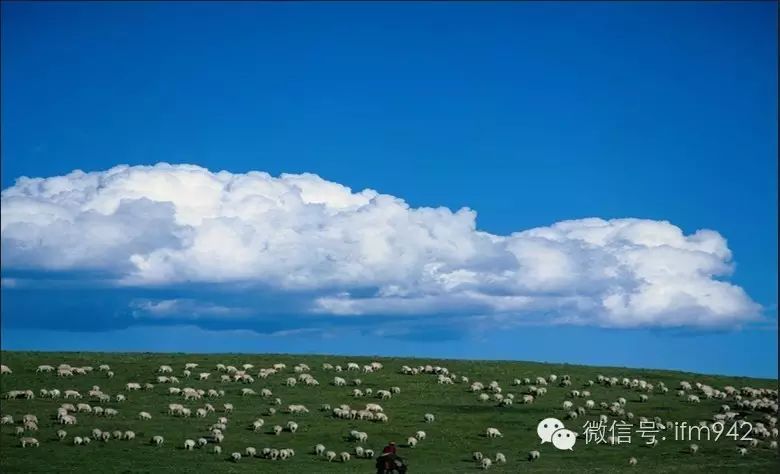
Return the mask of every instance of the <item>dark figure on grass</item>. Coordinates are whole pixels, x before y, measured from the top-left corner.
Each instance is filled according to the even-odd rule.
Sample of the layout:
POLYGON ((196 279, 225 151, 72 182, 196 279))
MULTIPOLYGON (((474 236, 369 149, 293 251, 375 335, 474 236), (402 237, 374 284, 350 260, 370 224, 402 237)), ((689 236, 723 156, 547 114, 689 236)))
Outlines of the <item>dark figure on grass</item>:
POLYGON ((406 474, 407 470, 407 466, 403 459, 398 456, 396 446, 394 442, 390 442, 383 450, 382 454, 377 459, 376 466, 377 474, 406 474))

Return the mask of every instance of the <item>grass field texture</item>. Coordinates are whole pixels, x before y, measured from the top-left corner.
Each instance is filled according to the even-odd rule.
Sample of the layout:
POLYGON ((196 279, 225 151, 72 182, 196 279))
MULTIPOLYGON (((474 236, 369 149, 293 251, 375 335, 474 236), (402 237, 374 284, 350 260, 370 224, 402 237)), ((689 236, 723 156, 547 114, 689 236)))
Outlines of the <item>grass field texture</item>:
POLYGON ((776 390, 770 398, 776 403, 777 380, 705 375, 667 371, 516 362, 296 355, 1 352, 2 360, 14 373, 0 376, 0 392, 32 389, 35 399, 1 399, 0 414, 12 416, 15 423, 0 426, 0 470, 5 473, 50 472, 287 472, 292 473, 375 472, 373 460, 352 458, 349 462, 329 462, 312 452, 318 442, 335 452, 353 452, 358 443, 347 439, 351 429, 366 432, 369 440, 361 445, 378 453, 390 439, 399 443, 399 454, 408 461, 410 473, 476 472, 481 469, 471 456, 477 450, 492 458, 500 451, 507 457, 507 464, 494 464, 487 472, 777 472, 777 450, 769 447, 774 438, 760 439, 757 447, 725 436, 717 441, 695 440, 700 449, 695 455, 689 452, 690 441, 675 440, 671 431, 662 431, 656 436, 668 438, 649 448, 637 432, 640 416, 696 425, 701 420, 711 421, 725 403, 743 419, 770 427, 766 416, 778 416, 767 411, 737 408, 734 395, 722 400, 705 398, 695 387, 685 393, 701 395, 701 403, 691 403, 676 394, 681 381, 705 384, 720 390, 727 386, 776 390), (585 421, 596 421, 604 413, 610 422, 624 419, 633 425, 630 444, 611 445, 587 443, 581 438, 570 452, 540 443, 536 428, 540 420, 553 416, 563 421, 567 428, 582 434, 585 421), (368 403, 380 403, 390 422, 339 419, 320 408, 323 403, 335 407, 345 403, 358 410, 368 403), (63 402, 82 403, 119 410, 113 419, 79 412, 76 426, 62 426, 56 421, 57 409, 63 402), (190 451, 182 449, 185 439, 205 438, 220 415, 229 419, 221 454, 213 454, 212 445, 190 451), (237 463, 230 460, 230 453, 251 448, 294 448, 295 456, 286 461, 246 457, 237 463), (468 388, 476 380, 487 386, 497 380, 504 396, 514 394, 514 404, 500 408, 495 400, 482 401, 468 388), (547 385, 548 392, 529 404, 521 403, 529 385, 513 385, 513 379, 545 377, 556 373, 558 380, 547 385), (135 440, 92 441, 88 446, 74 446, 73 436, 89 436, 94 427, 104 431, 135 431, 135 440), (37 415, 40 430, 23 434, 40 441, 39 448, 22 448, 15 432, 25 414, 37 415), (222 382, 216 364, 238 367, 249 362, 254 383, 222 382), (437 383, 437 374, 404 375, 402 366, 444 366, 456 379, 453 385, 437 383), (187 401, 168 392, 170 387, 225 390, 224 397, 187 401), (585 407, 586 398, 572 398, 571 390, 589 390, 596 407, 573 421, 561 405, 568 399, 576 407, 585 407), (645 380, 656 387, 650 394, 620 385, 609 387, 596 381, 598 376, 645 380), (85 375, 59 377, 54 373, 35 373, 39 364, 57 366, 63 362, 75 367, 90 366, 95 370, 85 375), (308 365, 319 386, 285 386, 286 378, 300 376, 292 368, 301 362, 308 365), (349 361, 365 366, 376 360, 384 367, 373 373, 325 370, 324 363, 346 367, 349 361), (388 390, 395 385, 402 391, 386 401, 371 397, 353 398, 352 389, 388 390), (78 390, 84 398, 78 401, 40 397, 40 389, 78 390), (614 403, 620 397, 626 398, 625 411, 635 414, 632 421, 599 407, 600 402, 614 403), (158 384, 159 366, 171 365, 179 384, 158 384), (180 403, 193 410, 192 418, 168 415, 168 403, 180 403), (93 384, 112 397, 111 402, 98 403, 87 396, 93 384), (290 419, 299 424, 297 433, 272 434, 273 425, 285 426, 290 419), (262 380, 257 376, 260 369, 285 363, 287 368, 262 380), (428 436, 414 448, 406 447, 406 439, 422 429, 428 436), (127 382, 153 383, 154 390, 126 391, 127 382), (288 404, 304 404, 309 414, 285 414, 288 404), (194 412, 209 402, 217 409, 205 418, 196 417, 194 412), (190 378, 183 377, 184 363, 199 363, 190 378), (493 439, 484 436, 487 427, 496 427, 504 436, 493 439), (265 424, 259 433, 252 430, 252 421, 263 417, 265 424), (160 448, 149 443, 155 434, 166 440, 160 448), (349 384, 339 388, 332 383, 335 376, 343 377, 349 384), (98 370, 100 364, 109 364, 114 377, 98 370), (152 419, 144 422, 137 417, 140 411, 150 412, 152 419), (235 405, 232 414, 222 414, 223 403, 235 405), (263 387, 272 390, 273 396, 265 399, 259 395, 263 387), (572 386, 562 387, 559 383, 563 375, 568 375, 572 386), (252 388, 258 395, 241 396, 241 388, 252 388), (528 461, 529 451, 539 450, 540 459, 528 461), (210 380, 198 381, 199 372, 211 372, 210 380), (66 440, 57 440, 57 429, 67 430, 66 440), (433 423, 424 422, 426 412, 436 415, 433 423), (116 403, 115 395, 124 394, 128 400, 116 403), (739 446, 747 446, 747 455, 737 453, 739 446), (670 389, 666 394, 658 389, 663 383, 670 389), (637 458, 636 466, 628 466, 630 457, 637 458), (353 385, 354 378, 363 380, 359 388, 353 385), (648 401, 639 401, 642 393, 648 395, 648 401), (268 416, 271 406, 278 412, 268 416), (278 396, 283 404, 273 404, 278 396))

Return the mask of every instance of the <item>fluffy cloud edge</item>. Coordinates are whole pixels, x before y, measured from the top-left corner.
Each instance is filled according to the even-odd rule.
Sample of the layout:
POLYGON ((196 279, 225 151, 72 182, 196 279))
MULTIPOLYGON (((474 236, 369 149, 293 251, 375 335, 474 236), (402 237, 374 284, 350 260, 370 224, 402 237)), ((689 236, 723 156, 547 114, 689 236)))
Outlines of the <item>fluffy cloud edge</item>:
MULTIPOLYGON (((724 280, 733 273, 732 254, 725 239, 715 230, 702 229, 688 235, 670 222, 631 218, 605 220, 598 218, 570 220, 500 236, 479 230, 473 209, 412 208, 402 199, 368 189, 358 192, 310 173, 273 175, 255 171, 246 173, 212 172, 199 166, 162 163, 151 166, 117 166, 108 170, 86 173, 78 170, 59 177, 18 179, 14 185, 2 191, 2 251, 3 270, 28 269, 39 271, 96 271, 109 275, 113 284, 134 287, 198 284, 224 284, 261 285, 279 293, 303 291, 312 295, 307 307, 312 314, 339 316, 390 315, 491 314, 523 321, 544 316, 549 323, 628 327, 730 327, 758 320, 761 309, 742 288, 724 280)), ((252 313, 247 310, 177 300, 137 302, 134 310, 138 318, 230 318, 252 313)), ((4 277, 3 289, 12 289, 15 279, 4 277)))

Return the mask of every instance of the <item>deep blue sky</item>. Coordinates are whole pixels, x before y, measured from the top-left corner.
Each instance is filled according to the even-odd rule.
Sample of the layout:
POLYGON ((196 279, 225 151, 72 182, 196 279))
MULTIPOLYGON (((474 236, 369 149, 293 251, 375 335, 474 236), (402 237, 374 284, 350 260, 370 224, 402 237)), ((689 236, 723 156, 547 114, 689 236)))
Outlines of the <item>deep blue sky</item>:
MULTIPOLYGON (((687 233, 703 228, 715 229, 727 238, 737 266, 732 280, 777 319, 777 7, 774 2, 434 3, 209 3, 205 2, 27 3, 2 2, 2 188, 21 176, 56 176, 75 169, 100 170, 122 163, 184 162, 233 171, 310 172, 357 189, 368 187, 406 199, 411 204, 476 209, 480 229, 503 234, 568 219, 634 217, 672 221, 687 233)), ((665 344, 699 344, 708 351, 733 344, 763 348, 756 354, 726 352, 732 363, 692 356, 681 363, 676 355, 639 357, 627 346, 597 363, 679 367, 705 371, 773 375, 777 372, 777 334, 769 328, 700 336, 627 330, 626 335, 665 344)), ((20 323, 18 333, 4 334, 3 346, 30 347, 45 344, 20 323)), ((479 356, 483 348, 455 341, 443 352, 479 356)), ((535 359, 533 351, 519 349, 489 356, 535 359)), ((575 344, 577 329, 566 329, 568 344, 575 344)), ((591 339, 595 329, 580 330, 591 339)))

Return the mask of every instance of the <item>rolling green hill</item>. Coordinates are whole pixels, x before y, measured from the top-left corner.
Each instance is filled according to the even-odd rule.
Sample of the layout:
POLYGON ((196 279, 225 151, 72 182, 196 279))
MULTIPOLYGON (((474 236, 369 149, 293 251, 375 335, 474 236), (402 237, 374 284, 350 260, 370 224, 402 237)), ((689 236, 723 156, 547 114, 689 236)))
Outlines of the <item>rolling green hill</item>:
POLYGON ((722 391, 727 386, 775 390, 767 398, 777 403, 777 381, 664 371, 517 362, 437 360, 425 359, 294 355, 2 352, 2 362, 14 372, 0 376, 0 414, 12 416, 15 423, 0 426, 0 471, 5 472, 289 472, 294 473, 375 472, 373 460, 352 458, 349 462, 330 462, 312 452, 315 445, 322 442, 328 450, 352 452, 357 443, 347 439, 351 429, 366 432, 369 440, 361 445, 378 453, 388 441, 395 440, 412 473, 476 472, 480 466, 471 458, 474 450, 493 458, 498 451, 506 455, 507 464, 494 464, 487 472, 624 472, 776 472, 778 450, 768 447, 775 438, 761 439, 756 447, 723 435, 718 441, 696 440, 700 448, 695 455, 688 452, 689 441, 676 440, 669 429, 656 434, 667 438, 655 447, 647 447, 638 433, 640 417, 693 424, 712 419, 724 403, 750 423, 760 422, 772 429, 767 418, 778 413, 737 407, 738 400, 731 394, 724 400, 706 398, 695 386, 682 397, 676 394, 681 381, 705 384, 722 391), (623 419, 633 424, 630 444, 596 444, 579 438, 572 451, 560 450, 548 443, 541 445, 536 429, 540 419, 558 417, 571 430, 582 434, 584 422, 596 420, 604 413, 610 421, 623 419), (56 422, 57 407, 72 400, 42 398, 38 391, 77 389, 85 398, 77 402, 119 410, 114 418, 77 413, 78 425, 64 427, 56 422), (205 437, 222 412, 223 403, 233 404, 220 455, 212 452, 212 445, 189 452, 183 449, 184 440, 205 437), (345 403, 360 411, 368 403, 380 403, 390 422, 340 419, 320 409, 322 403, 335 407, 345 403), (295 456, 286 461, 246 457, 236 464, 230 460, 230 453, 248 448, 294 448, 295 456), (503 395, 515 394, 513 405, 500 408, 495 400, 482 401, 468 387, 473 382, 499 382, 503 395), (73 436, 89 436, 93 429, 135 431, 136 440, 94 441, 86 446, 74 446, 73 436), (28 412, 39 417, 39 431, 24 433, 40 440, 40 448, 22 448, 14 431, 28 412), (559 377, 532 403, 523 405, 521 396, 529 392, 529 384, 513 385, 513 379, 548 377, 552 373, 559 377), (254 383, 220 382, 217 363, 239 367, 249 362, 254 383), (168 394, 170 386, 224 390, 224 397, 185 401, 182 396, 168 394), (436 374, 404 375, 402 366, 444 366, 455 377, 455 384, 438 384, 436 374), (93 366, 89 374, 59 377, 54 373, 36 373, 37 365, 56 365, 93 366), (654 386, 652 392, 598 383, 598 376, 645 380, 654 386), (305 362, 319 386, 285 386, 286 378, 299 376, 292 367, 305 362), (364 365, 378 360, 384 367, 373 373, 325 370, 324 363, 346 367, 348 362, 364 365), (597 405, 575 420, 568 419, 562 404, 567 400, 582 408, 589 398, 597 405), (163 364, 171 365, 180 382, 174 385, 157 383, 158 367, 163 364), (168 415, 168 403, 180 403, 192 409, 192 418, 168 415), (600 402, 613 403, 624 396, 626 415, 614 417, 600 402), (88 393, 94 384, 113 399, 103 405, 88 398, 88 393), (297 433, 272 434, 273 425, 285 425, 291 419, 300 424, 297 433), (264 379, 258 377, 259 369, 284 362, 287 368, 264 379), (35 399, 5 399, 7 391, 32 389, 35 399), (397 386, 402 391, 386 401, 376 398, 376 391, 397 386), (406 447, 406 439, 422 429, 428 436, 414 448, 406 447), (153 390, 126 391, 127 382, 153 383, 153 390), (205 418, 195 417, 195 410, 210 402, 217 410, 205 418), (287 404, 304 404, 309 414, 285 414, 287 404), (354 388, 374 390, 374 397, 352 398, 354 388), (183 376, 184 364, 190 362, 200 364, 189 379, 183 376), (484 436, 487 427, 496 427, 504 436, 493 439, 484 436), (252 422, 261 416, 265 422, 261 432, 253 432, 252 422), (332 384, 335 375, 345 378, 349 385, 338 388, 332 384), (590 397, 571 398, 571 390, 590 391, 590 397), (160 448, 149 443, 154 434, 166 439, 160 448), (527 459, 529 451, 538 450, 541 458, 532 462, 527 459), (699 394, 701 403, 686 402, 687 394, 699 394), (114 377, 98 370, 100 364, 109 364, 114 377), (144 422, 137 417, 140 411, 150 412, 152 419, 144 422), (241 396, 241 388, 252 388, 258 395, 241 396), (198 372, 211 372, 210 380, 198 381, 198 372), (571 387, 559 386, 564 374, 570 377, 571 387), (273 396, 265 399, 259 395, 263 388, 271 389, 273 396), (66 440, 57 440, 57 429, 67 430, 66 440), (433 423, 424 422, 426 412, 436 415, 433 423), (115 402, 116 394, 125 394, 127 401, 115 402), (748 446, 744 457, 737 452, 738 446, 748 446), (637 465, 629 467, 629 457, 636 457, 637 465), (352 383, 355 378, 363 379, 359 388, 352 383), (639 401, 642 393, 649 395, 646 402, 639 401), (272 406, 278 413, 267 415, 272 406), (283 404, 273 404, 278 396, 283 404))

